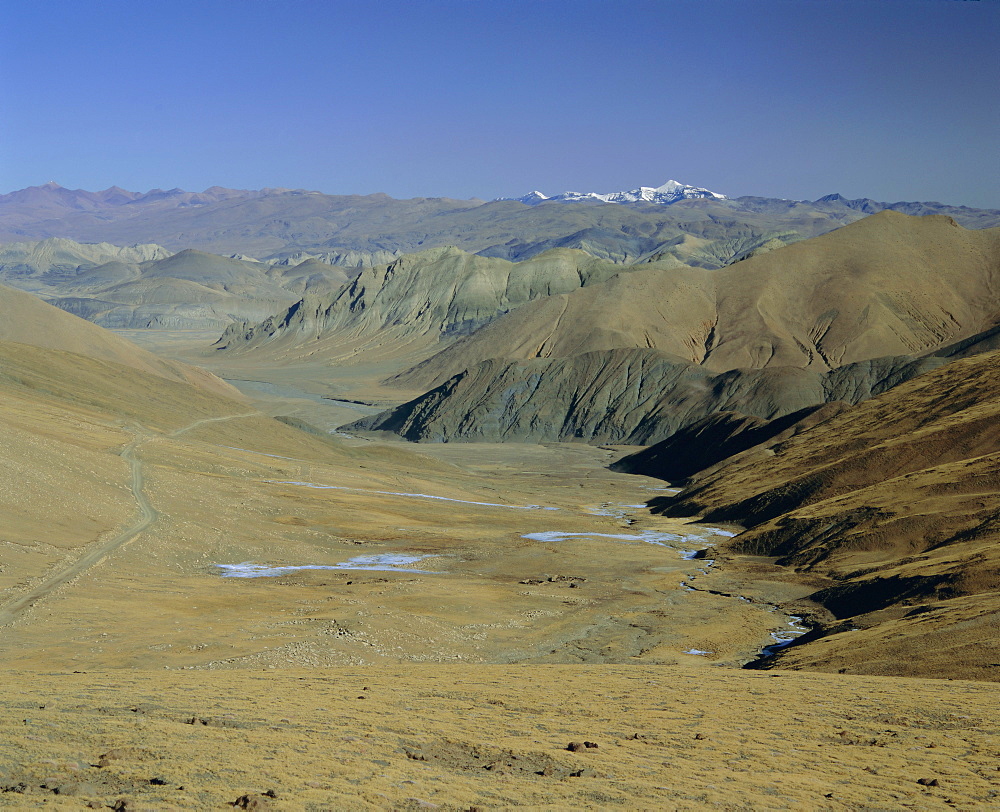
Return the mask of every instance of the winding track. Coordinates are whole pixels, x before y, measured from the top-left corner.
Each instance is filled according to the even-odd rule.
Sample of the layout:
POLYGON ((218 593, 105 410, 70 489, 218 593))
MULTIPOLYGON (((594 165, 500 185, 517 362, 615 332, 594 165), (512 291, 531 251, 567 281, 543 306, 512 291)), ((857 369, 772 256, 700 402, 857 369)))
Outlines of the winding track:
MULTIPOLYGON (((120 452, 120 456, 129 462, 131 470, 131 491, 140 511, 140 516, 134 523, 113 537, 87 551, 76 560, 45 578, 21 595, 0 606, 0 626, 10 625, 16 620, 21 612, 48 596, 53 591, 102 561, 109 555, 122 547, 152 526, 159 517, 159 513, 151 504, 144 490, 143 463, 136 453, 137 447, 152 437, 149 431, 138 426, 122 428, 135 434, 133 440, 120 452)), ((258 411, 233 415, 201 419, 164 436, 176 437, 207 423, 257 416, 258 411)))

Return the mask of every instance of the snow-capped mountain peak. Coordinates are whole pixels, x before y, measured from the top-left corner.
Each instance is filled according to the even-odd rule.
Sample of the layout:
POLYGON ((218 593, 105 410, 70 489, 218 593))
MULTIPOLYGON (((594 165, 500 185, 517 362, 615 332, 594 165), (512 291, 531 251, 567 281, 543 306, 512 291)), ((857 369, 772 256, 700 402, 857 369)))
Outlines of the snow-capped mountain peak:
POLYGON ((538 203, 550 199, 548 196, 539 191, 535 190, 526 195, 516 199, 521 202, 528 203, 538 203))
POLYGON ((706 198, 715 199, 726 199, 726 196, 704 188, 691 186, 674 180, 670 180, 658 187, 640 187, 634 190, 605 193, 589 192, 585 193, 568 191, 561 194, 549 197, 536 190, 524 196, 516 198, 501 198, 501 200, 515 200, 532 206, 545 201, 562 202, 636 203, 644 202, 668 205, 684 199, 706 198))

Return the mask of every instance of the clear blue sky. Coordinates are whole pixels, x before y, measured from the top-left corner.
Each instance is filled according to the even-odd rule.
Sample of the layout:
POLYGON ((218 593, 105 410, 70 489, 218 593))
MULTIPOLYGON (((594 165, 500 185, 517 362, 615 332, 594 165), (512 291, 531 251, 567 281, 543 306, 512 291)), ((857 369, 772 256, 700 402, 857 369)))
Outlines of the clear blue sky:
POLYGON ((479 0, 127 0, 6 0, 0 27, 0 193, 53 180, 65 186, 95 190, 117 185, 128 189, 285 186, 329 192, 491 198, 540 191, 609 191, 678 180, 729 194, 811 199, 830 192, 888 200, 930 200, 1000 209, 1000 3, 995 0, 479 0))

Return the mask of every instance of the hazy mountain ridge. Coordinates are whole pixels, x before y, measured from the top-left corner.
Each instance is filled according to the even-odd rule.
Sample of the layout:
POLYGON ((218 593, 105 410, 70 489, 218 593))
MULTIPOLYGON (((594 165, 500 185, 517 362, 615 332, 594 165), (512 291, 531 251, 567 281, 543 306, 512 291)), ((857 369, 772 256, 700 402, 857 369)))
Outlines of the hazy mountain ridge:
POLYGON ((308 293, 320 294, 336 290, 349 280, 350 273, 311 258, 296 264, 269 264, 218 256, 190 249, 174 253, 158 245, 115 246, 108 244, 82 244, 59 238, 50 238, 40 242, 0 244, 0 281, 36 294, 63 309, 110 328, 223 329, 232 322, 250 319, 263 319, 308 293))
POLYGON ((50 184, 0 196, 0 242, 63 237, 83 242, 125 244, 153 241, 175 251, 192 248, 223 255, 242 254, 260 259, 281 258, 301 252, 353 268, 387 262, 386 254, 409 253, 452 244, 469 252, 515 260, 528 258, 553 247, 578 248, 599 257, 623 263, 672 256, 680 263, 716 269, 761 248, 812 237, 886 208, 912 213, 945 213, 967 227, 1000 226, 1000 212, 930 203, 881 203, 864 199, 852 202, 834 194, 813 202, 781 200, 757 197, 682 199, 665 206, 654 202, 570 202, 537 206, 511 201, 452 200, 445 198, 394 199, 386 195, 330 195, 302 190, 271 189, 246 191, 213 188, 201 193, 156 190, 143 194, 114 189, 99 193, 66 190, 50 184))
POLYGON ((161 246, 153 244, 140 244, 129 246, 119 246, 108 243, 84 244, 62 238, 49 238, 41 241, 21 242, 0 244, 0 281, 22 289, 43 294, 49 287, 57 287, 64 279, 70 279, 83 270, 114 262, 133 264, 165 259, 174 253, 161 246))

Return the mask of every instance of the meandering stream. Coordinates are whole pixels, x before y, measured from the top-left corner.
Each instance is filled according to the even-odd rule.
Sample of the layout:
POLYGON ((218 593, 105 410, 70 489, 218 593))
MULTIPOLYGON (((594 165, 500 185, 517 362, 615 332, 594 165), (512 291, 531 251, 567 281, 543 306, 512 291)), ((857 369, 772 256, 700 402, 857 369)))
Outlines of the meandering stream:
MULTIPOLYGON (((713 540, 734 537, 737 532, 705 525, 693 525, 699 532, 689 534, 648 530, 631 533, 608 533, 589 531, 564 531, 546 530, 522 534, 522 538, 543 543, 562 543, 577 539, 606 540, 612 543, 649 544, 673 550, 684 560, 696 560, 701 551, 712 546, 713 540)), ((357 570, 441 574, 432 570, 415 569, 411 566, 431 556, 393 553, 357 556, 335 564, 272 565, 247 562, 236 564, 215 564, 225 578, 256 578, 273 577, 304 570, 357 570)), ((267 480, 268 484, 289 485, 324 490, 333 490, 408 498, 428 499, 475 506, 519 510, 555 511, 559 508, 536 505, 516 505, 460 499, 416 492, 393 492, 292 480, 267 480)), ((770 632, 773 642, 762 646, 754 663, 769 658, 807 632, 800 616, 784 615, 785 626, 770 632)), ((585 510, 587 514, 612 517, 630 526, 635 520, 629 512, 647 508, 646 504, 625 504, 605 503, 585 510)), ((698 576, 693 575, 680 582, 680 589, 687 591, 707 591, 720 596, 758 605, 761 609, 782 617, 779 607, 754 601, 745 596, 700 589, 689 582, 698 576)), ((707 575, 715 560, 704 559, 698 573, 707 575)), ((715 652, 690 648, 683 653, 700 656, 710 656, 715 652)))

